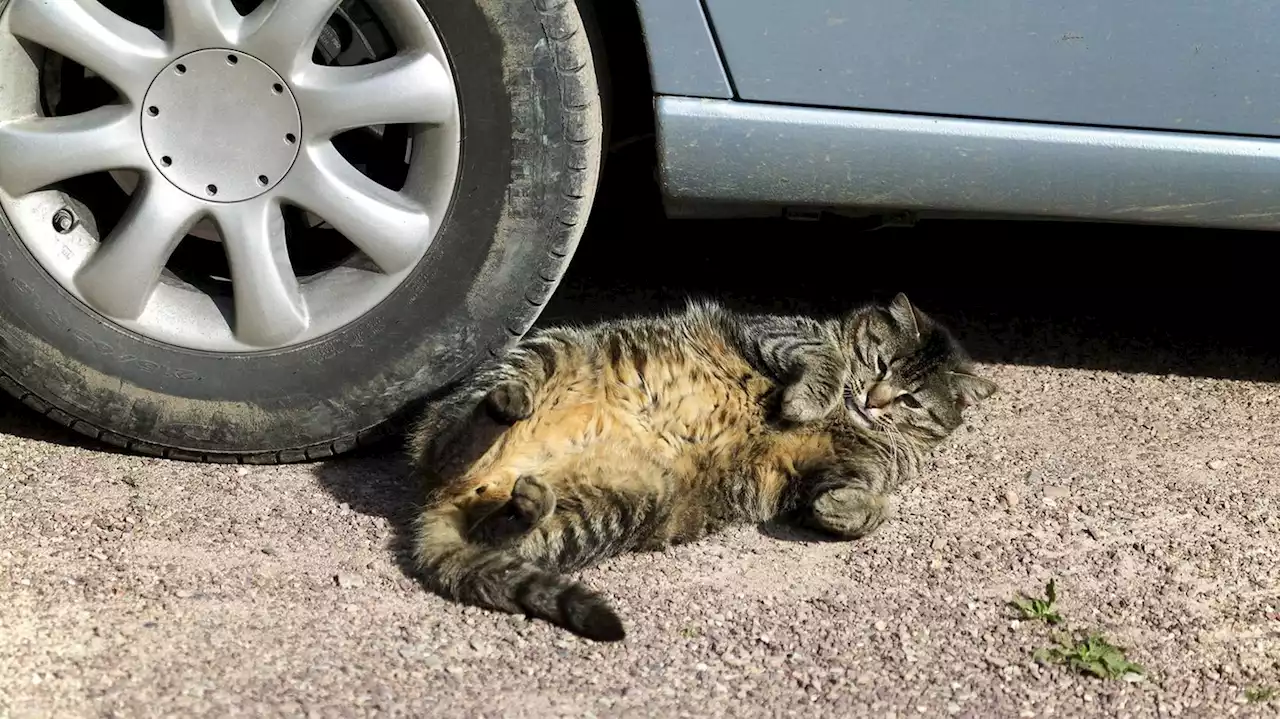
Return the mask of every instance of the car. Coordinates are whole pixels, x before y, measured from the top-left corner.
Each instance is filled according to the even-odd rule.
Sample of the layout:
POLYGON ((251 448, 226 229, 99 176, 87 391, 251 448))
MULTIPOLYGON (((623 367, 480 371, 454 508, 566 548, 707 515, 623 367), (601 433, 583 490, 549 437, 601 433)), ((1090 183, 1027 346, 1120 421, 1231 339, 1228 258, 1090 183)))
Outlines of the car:
POLYGON ((1280 7, 1079 3, 978 7, 951 3, 825 0, 0 0, 0 386, 29 407, 79 432, 130 451, 192 461, 278 463, 320 459, 398 435, 423 400, 524 335, 552 295, 582 236, 610 149, 651 135, 664 208, 672 218, 853 215, 893 225, 931 216, 1073 219, 1272 230, 1280 213, 1269 179, 1280 172, 1280 124, 1271 95, 1271 36, 1280 7))

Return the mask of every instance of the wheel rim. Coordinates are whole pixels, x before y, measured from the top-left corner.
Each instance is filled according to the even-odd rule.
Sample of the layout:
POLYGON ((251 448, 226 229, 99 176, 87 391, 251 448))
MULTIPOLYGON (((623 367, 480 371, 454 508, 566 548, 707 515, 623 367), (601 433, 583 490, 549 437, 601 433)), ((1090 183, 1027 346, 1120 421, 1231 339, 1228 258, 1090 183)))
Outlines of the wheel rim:
POLYGON ((422 261, 454 194, 461 132, 457 96, 448 59, 430 21, 417 0, 369 0, 395 41, 395 56, 356 66, 322 66, 311 60, 318 41, 340 0, 267 0, 243 17, 228 0, 164 0, 167 21, 159 35, 106 9, 95 0, 11 0, 0 21, 0 208, 32 255, 63 288, 118 325, 155 340, 195 350, 237 352, 276 349, 310 341, 360 319, 392 293, 422 261), (371 126, 408 126, 408 173, 403 188, 383 186, 353 166, 333 144, 339 133, 371 126), (90 69, 116 89, 119 101, 72 115, 51 117, 43 113, 40 72, 47 51, 90 69), (318 216, 359 250, 347 261, 302 279, 293 271, 284 212, 296 209, 318 216), (230 291, 220 294, 175 277, 165 266, 193 227, 212 221, 227 257, 230 291), (67 180, 107 171, 138 174, 128 209, 104 238, 89 212, 62 186, 67 180))

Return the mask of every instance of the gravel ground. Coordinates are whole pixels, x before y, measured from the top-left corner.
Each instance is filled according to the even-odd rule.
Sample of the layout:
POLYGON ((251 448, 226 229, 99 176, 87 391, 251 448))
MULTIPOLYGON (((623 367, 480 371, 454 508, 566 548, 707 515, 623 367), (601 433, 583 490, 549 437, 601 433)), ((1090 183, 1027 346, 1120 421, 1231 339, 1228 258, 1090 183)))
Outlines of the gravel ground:
MULTIPOLYGON (((1067 273, 1054 287, 1036 279, 1035 291, 976 285, 1021 275, 982 263, 983 282, 961 277, 969 249, 938 256, 909 244, 946 238, 952 227, 870 236, 878 245, 907 249, 935 272, 902 283, 918 304, 952 322, 1002 389, 935 458, 925 480, 905 489, 894 520, 861 543, 834 543, 776 528, 747 527, 663 554, 625 556, 584 574, 585 581, 614 597, 631 633, 620 645, 593 645, 547 625, 452 605, 424 592, 397 564, 401 519, 416 496, 395 451, 320 464, 272 468, 194 465, 126 456, 86 445, 4 402, 0 425, 0 717, 153 716, 909 716, 1016 717, 1069 716, 1276 716, 1280 702, 1247 702, 1246 690, 1280 685, 1280 391, 1274 347, 1255 346, 1253 299, 1233 292, 1218 300, 1173 301, 1189 286, 1171 276, 1162 291, 1126 291, 1134 274, 1112 257, 1113 277, 1067 273), (1144 682, 1102 681, 1035 664, 1031 653, 1050 641, 1046 626, 1016 621, 1005 603, 1018 592, 1036 593, 1055 577, 1069 628, 1102 631, 1150 671, 1144 682)), ((823 261, 758 257, 728 273, 716 258, 789 227, 712 223, 660 233, 673 251, 702 236, 717 236, 675 270, 647 227, 596 233, 547 318, 582 318, 661 306, 687 290, 714 293, 746 306, 828 309, 863 297, 865 241, 814 244, 823 261)), ((807 230, 795 242, 824 240, 807 230)))

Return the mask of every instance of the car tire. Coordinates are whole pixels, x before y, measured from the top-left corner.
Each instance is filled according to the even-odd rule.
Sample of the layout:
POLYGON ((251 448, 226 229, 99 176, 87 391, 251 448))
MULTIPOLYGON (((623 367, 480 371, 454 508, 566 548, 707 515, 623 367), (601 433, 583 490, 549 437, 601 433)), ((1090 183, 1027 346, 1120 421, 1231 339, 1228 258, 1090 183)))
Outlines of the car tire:
POLYGON ((462 142, 456 194, 432 245, 408 279, 370 313, 338 330, 304 345, 267 352, 222 355, 176 347, 129 332, 91 310, 50 277, 15 234, 7 218, 0 221, 0 386, 32 409, 76 431, 128 450, 180 460, 261 463, 284 463, 329 457, 394 435, 410 417, 416 402, 527 332, 558 283, 582 233, 601 171, 604 128, 600 82, 582 14, 573 0, 421 0, 452 62, 462 118, 462 142))

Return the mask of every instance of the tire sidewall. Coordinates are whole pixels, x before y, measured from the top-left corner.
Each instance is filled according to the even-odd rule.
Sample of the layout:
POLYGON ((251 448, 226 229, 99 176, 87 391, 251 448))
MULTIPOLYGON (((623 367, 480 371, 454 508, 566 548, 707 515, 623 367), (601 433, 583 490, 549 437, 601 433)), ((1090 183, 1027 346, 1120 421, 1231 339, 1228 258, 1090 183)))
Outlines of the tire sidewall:
POLYGON ((583 162, 580 134, 599 138, 599 127, 580 127, 582 116, 570 117, 562 97, 562 71, 541 12, 532 0, 421 0, 449 54, 459 92, 464 137, 454 201, 422 263, 398 289, 365 317, 330 335, 298 347, 265 353, 221 355, 173 347, 127 332, 87 308, 48 276, 13 233, 6 219, 0 226, 0 366, 18 392, 29 392, 72 417, 132 440, 195 452, 276 452, 357 437, 404 413, 414 399, 443 384, 527 329, 551 290, 581 231, 565 221, 563 198, 581 194, 569 171, 583 162))

